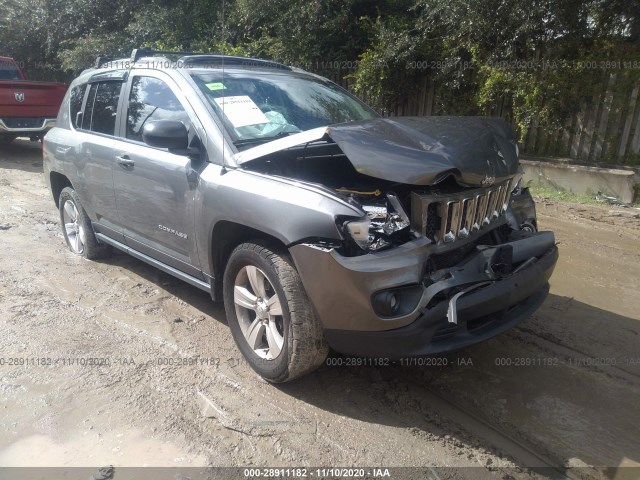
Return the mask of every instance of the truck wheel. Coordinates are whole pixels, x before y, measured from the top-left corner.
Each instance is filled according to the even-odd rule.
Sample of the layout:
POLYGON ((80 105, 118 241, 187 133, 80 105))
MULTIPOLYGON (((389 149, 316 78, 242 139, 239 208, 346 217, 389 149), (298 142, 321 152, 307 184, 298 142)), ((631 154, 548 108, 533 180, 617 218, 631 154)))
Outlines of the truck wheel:
POLYGON ((6 145, 10 143, 14 140, 15 140, 16 136, 11 134, 0 134, 0 145, 6 145))
POLYGON ((223 282, 226 316, 236 344, 254 371, 270 382, 278 383, 292 380, 317 368, 325 361, 328 350, 321 325, 308 298, 301 280, 290 259, 259 243, 245 243, 238 246, 232 253, 227 264, 223 282))
POLYGON ((68 247, 72 253, 83 256, 85 258, 92 260, 103 258, 111 253, 111 247, 108 245, 100 244, 95 236, 90 220, 81 205, 80 200, 76 192, 71 187, 67 187, 62 190, 59 199, 59 208, 62 228, 64 237, 68 247))

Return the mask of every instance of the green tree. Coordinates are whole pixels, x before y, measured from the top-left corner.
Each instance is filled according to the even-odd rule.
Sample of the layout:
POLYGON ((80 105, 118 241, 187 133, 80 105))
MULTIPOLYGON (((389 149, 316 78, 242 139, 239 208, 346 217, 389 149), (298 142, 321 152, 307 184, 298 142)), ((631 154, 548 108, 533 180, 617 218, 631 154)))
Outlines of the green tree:
MULTIPOLYGON (((376 35, 371 47, 361 55, 361 67, 355 76, 357 90, 377 102, 379 107, 387 108, 403 95, 412 95, 418 77, 427 73, 440 85, 438 110, 442 113, 473 114, 485 112, 501 98, 506 98, 511 107, 515 123, 524 137, 534 120, 547 129, 558 128, 580 104, 580 100, 592 96, 594 87, 600 88, 607 72, 601 69, 585 68, 584 60, 638 60, 640 56, 638 41, 640 7, 638 1, 606 0, 568 1, 548 0, 416 0, 410 10, 411 14, 382 18, 377 21, 376 35), (428 71, 417 72, 413 65, 428 65, 428 71)), ((624 72, 629 81, 638 81, 638 70, 624 72)))

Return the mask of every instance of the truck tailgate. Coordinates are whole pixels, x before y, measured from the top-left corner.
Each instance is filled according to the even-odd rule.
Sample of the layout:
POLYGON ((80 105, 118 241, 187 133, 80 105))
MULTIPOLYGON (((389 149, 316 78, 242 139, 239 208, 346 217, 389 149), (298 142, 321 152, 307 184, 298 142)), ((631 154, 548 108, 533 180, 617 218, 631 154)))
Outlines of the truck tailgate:
POLYGON ((67 88, 65 84, 22 81, 0 81, 0 118, 13 117, 44 117, 53 118, 57 116, 58 110, 67 88))

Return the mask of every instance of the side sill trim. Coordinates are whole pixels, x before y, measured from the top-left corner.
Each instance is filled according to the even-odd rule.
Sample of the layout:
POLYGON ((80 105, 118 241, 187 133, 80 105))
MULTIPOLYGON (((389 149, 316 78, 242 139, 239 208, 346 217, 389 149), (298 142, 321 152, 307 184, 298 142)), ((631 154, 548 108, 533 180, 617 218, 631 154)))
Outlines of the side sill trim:
POLYGON ((110 245, 116 248, 169 274, 209 293, 211 292, 211 288, 209 284, 192 276, 178 270, 174 268, 135 250, 101 233, 96 233, 95 236, 102 242, 110 245))

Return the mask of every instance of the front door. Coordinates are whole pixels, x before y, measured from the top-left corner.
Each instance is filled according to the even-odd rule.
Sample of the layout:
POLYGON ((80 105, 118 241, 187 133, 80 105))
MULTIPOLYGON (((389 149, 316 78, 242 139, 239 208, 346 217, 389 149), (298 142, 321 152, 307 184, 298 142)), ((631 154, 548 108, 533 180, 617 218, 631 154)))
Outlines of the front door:
POLYGON ((172 153, 165 149, 154 148, 142 143, 143 127, 150 122, 160 120, 182 121, 189 131, 192 143, 199 143, 194 127, 194 116, 179 99, 180 93, 171 79, 159 73, 130 76, 128 88, 128 105, 121 129, 122 137, 116 146, 114 164, 114 184, 119 218, 124 230, 126 242, 128 246, 193 276, 203 278, 199 266, 195 232, 194 200, 198 178, 199 159, 172 153))

